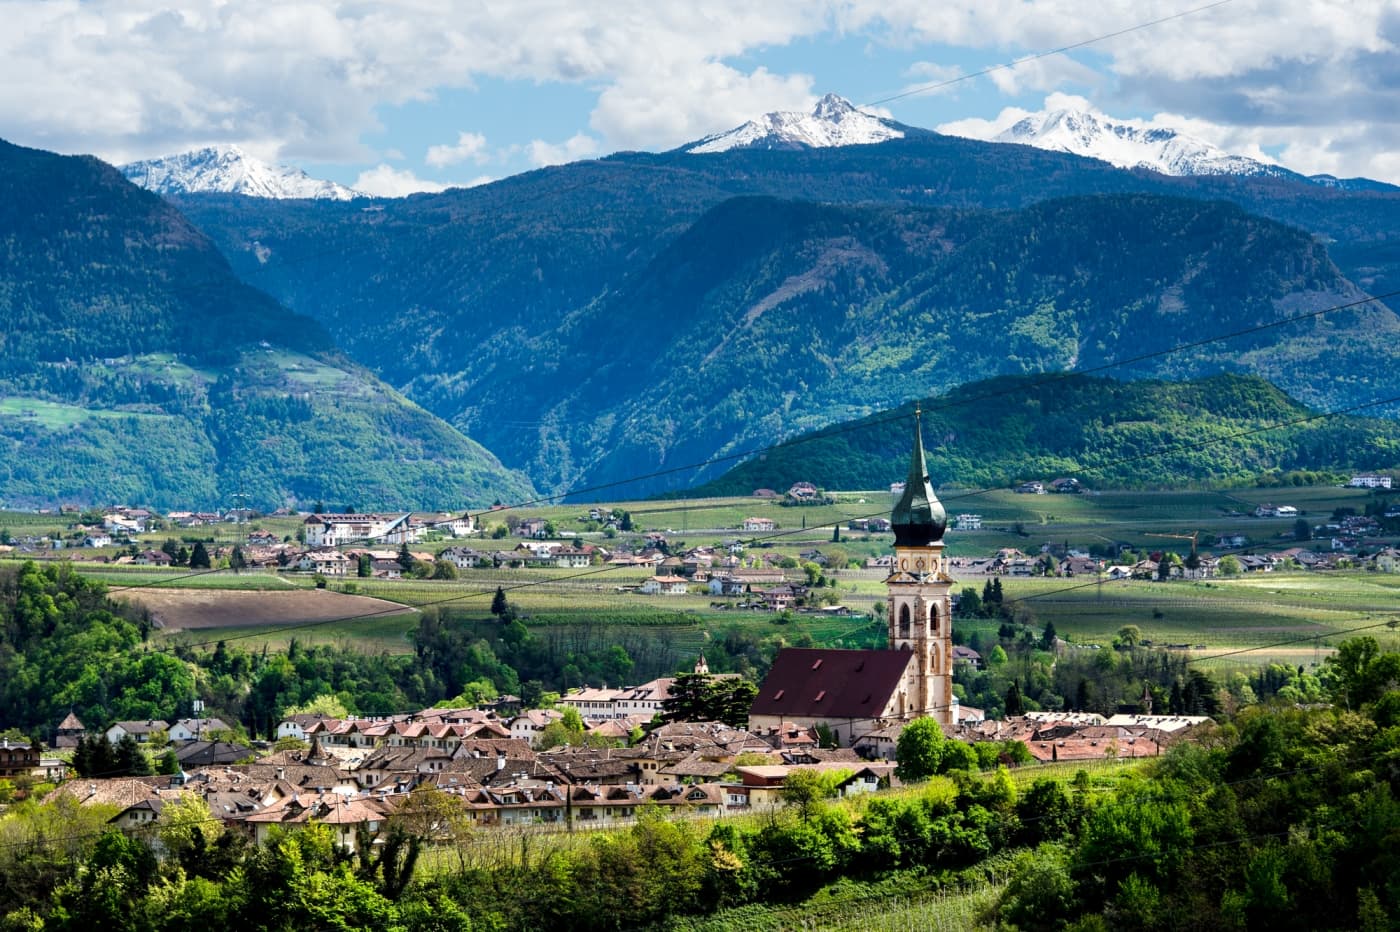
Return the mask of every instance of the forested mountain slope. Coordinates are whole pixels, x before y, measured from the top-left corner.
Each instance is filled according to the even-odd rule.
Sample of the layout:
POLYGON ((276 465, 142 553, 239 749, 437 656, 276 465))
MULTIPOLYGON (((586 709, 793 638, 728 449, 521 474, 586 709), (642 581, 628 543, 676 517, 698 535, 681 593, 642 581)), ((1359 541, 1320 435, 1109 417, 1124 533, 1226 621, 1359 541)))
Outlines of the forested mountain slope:
MULTIPOLYGON (((965 384, 923 403, 922 423, 931 478, 938 485, 996 488, 1072 475, 1092 487, 1152 488, 1214 483, 1251 482, 1269 471, 1312 470, 1357 471, 1393 467, 1400 447, 1400 422, 1386 418, 1343 416, 1323 418, 1256 376, 1220 375, 1183 382, 1144 381, 1126 382, 1086 376, 1010 376, 965 384)), ((833 489, 881 489, 902 478, 912 429, 913 403, 808 434, 737 466, 696 493, 735 496, 761 488, 785 489, 798 480, 833 489)))
MULTIPOLYGON (((485 187, 369 204, 291 204, 227 197, 182 197, 177 203, 224 247, 241 275, 325 324, 355 357, 552 489, 616 479, 712 455, 760 436, 772 439, 972 378, 1117 358, 1133 347, 1160 347, 1228 330, 1229 321, 1262 322, 1389 287, 1399 260, 1389 244, 1400 231, 1400 197, 1393 192, 1347 192, 1281 178, 1172 178, 1043 150, 931 135, 870 145, 794 152, 741 150, 705 155, 632 153, 517 176, 485 187), (809 203, 776 207, 774 216, 727 201, 752 193, 809 203), (758 308, 760 322, 716 345, 726 325, 758 308), (910 379, 892 387, 890 371, 900 364, 910 379), (1291 223, 1319 240, 1246 213, 1291 223), (986 337, 990 327, 1011 337, 1008 345, 986 337), (702 361, 711 372, 697 386, 694 367, 702 361), (908 327, 926 316, 930 323, 908 339, 908 327), (753 229, 722 221, 738 212, 753 229), (1339 275, 1322 243, 1345 263, 1339 275)), ((1139 368, 1135 373, 1182 375, 1241 368, 1266 374, 1307 401, 1331 404, 1369 400, 1377 379, 1391 385, 1382 358, 1347 335, 1367 325, 1389 340, 1395 318, 1382 307, 1362 324, 1353 316, 1301 331, 1272 330, 1247 345, 1139 368)), ((682 484, 695 477, 679 471, 628 493, 682 484)))
POLYGON ((20 505, 127 500, 160 506, 213 507, 241 491, 261 507, 323 499, 369 507, 456 507, 529 492, 530 482, 343 356, 318 322, 289 312, 269 296, 239 281, 214 245, 167 202, 130 184, 115 169, 89 157, 65 157, 0 143, 0 470, 0 500, 20 505))

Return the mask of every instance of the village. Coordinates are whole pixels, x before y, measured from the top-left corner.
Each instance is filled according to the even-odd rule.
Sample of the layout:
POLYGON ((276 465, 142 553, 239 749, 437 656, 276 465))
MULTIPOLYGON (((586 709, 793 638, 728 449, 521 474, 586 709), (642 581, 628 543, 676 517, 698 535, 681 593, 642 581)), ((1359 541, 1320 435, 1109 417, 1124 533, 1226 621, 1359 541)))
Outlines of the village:
MULTIPOLYGON (((0 744, 0 778, 25 785, 58 784, 45 799, 121 807, 110 823, 125 831, 150 833, 159 826, 163 806, 189 792, 199 796, 223 824, 261 842, 272 826, 295 829, 316 822, 332 825, 341 844, 352 849, 365 830, 371 841, 416 789, 428 786, 447 794, 473 826, 608 826, 633 820, 648 806, 695 816, 715 816, 782 806, 784 781, 795 771, 839 772, 838 794, 847 796, 900 785, 893 757, 902 725, 896 722, 864 734, 849 748, 824 747, 818 726, 787 721, 750 731, 717 722, 661 721, 673 677, 626 689, 578 689, 547 709, 520 710, 518 698, 506 696, 484 708, 433 708, 393 716, 333 718, 318 714, 291 715, 277 725, 279 751, 239 743, 220 719, 118 722, 91 734, 73 714, 55 727, 54 749, 71 752, 92 735, 115 746, 126 738, 154 756, 170 751, 179 765, 175 772, 145 776, 73 777, 70 764, 37 745, 7 740, 0 744), (541 747, 540 735, 577 710, 589 742, 579 746, 541 747)), ((946 730, 952 740, 994 743, 996 759, 1027 765, 1080 761, 1090 765, 1154 757, 1211 720, 1206 716, 1035 712, 988 722, 977 709, 961 707, 946 730)))

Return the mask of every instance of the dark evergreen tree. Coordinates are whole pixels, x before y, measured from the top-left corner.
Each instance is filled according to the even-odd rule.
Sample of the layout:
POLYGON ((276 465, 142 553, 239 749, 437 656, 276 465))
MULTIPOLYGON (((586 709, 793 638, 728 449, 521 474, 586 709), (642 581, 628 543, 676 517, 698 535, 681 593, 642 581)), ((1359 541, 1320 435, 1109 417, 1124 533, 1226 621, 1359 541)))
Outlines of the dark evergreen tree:
POLYGON ((120 739, 113 750, 112 765, 113 775, 149 776, 153 771, 151 764, 134 736, 127 734, 120 739))
POLYGON ((509 604, 504 591, 499 585, 492 600, 490 610, 492 614, 499 617, 504 615, 509 609, 509 604))
POLYGON ((1025 709, 1020 688, 1017 682, 1013 680, 1007 691, 1005 699, 1005 713, 1009 716, 1025 714, 1025 709))
POLYGON ((207 569, 211 567, 211 560, 206 548, 202 542, 196 542, 194 548, 189 557, 189 565, 193 568, 200 568, 207 569))
POLYGON ((397 557, 397 561, 405 572, 413 570, 415 561, 409 549, 406 539, 401 545, 397 557))

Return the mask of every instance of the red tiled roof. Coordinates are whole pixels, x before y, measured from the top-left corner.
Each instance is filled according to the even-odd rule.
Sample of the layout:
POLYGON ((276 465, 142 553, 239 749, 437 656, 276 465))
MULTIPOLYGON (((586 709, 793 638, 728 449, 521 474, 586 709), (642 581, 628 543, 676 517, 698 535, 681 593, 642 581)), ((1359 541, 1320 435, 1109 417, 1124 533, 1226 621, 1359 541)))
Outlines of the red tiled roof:
POLYGON ((781 716, 787 719, 822 717, 839 718, 874 718, 882 714, 890 698, 897 690, 913 655, 908 651, 816 649, 785 648, 779 652, 750 710, 751 715, 781 716))

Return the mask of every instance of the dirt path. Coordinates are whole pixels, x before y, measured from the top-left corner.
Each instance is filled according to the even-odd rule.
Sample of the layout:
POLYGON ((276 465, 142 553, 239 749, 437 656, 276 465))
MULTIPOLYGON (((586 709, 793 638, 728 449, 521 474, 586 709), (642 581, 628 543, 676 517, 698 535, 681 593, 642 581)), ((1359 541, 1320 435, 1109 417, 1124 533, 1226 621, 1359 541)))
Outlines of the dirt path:
POLYGON ((368 616, 382 617, 415 611, 411 607, 385 600, 324 590, 263 591, 201 589, 162 589, 150 588, 130 593, 125 597, 149 610, 156 627, 167 631, 284 625, 368 616))

